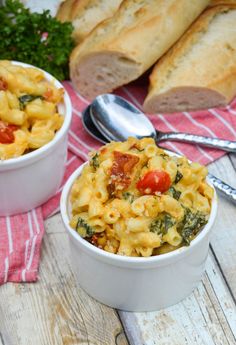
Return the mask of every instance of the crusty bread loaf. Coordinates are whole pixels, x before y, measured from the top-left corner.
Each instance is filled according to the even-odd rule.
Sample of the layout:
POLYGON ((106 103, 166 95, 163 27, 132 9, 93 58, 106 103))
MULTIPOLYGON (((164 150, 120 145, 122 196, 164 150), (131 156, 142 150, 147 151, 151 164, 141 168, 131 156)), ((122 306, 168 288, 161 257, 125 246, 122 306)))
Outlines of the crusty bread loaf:
POLYGON ((144 110, 151 113, 185 111, 209 108, 211 107, 224 106, 236 95, 236 5, 229 5, 227 6, 217 6, 210 9, 206 10, 182 37, 156 65, 150 77, 150 89, 144 103, 144 110))
POLYGON ((145 71, 159 59, 182 34, 209 3, 207 0, 124 0, 115 15, 111 18, 98 25, 86 38, 82 43, 76 47, 72 53, 70 60, 70 75, 74 86, 85 98, 92 99, 99 94, 109 92, 120 86, 138 78, 145 71))
POLYGON ((77 43, 81 42, 86 36, 97 24, 106 19, 112 16, 119 7, 122 1, 122 0, 67 0, 62 3, 58 11, 57 15, 57 19, 63 22, 68 21, 72 22, 74 28, 73 33, 73 37, 76 42, 77 43))
POLYGON ((57 13, 57 19, 63 22, 67 21, 71 21, 72 14, 71 14, 73 7, 74 2, 75 4, 75 0, 67 0, 62 2, 60 6, 57 13))

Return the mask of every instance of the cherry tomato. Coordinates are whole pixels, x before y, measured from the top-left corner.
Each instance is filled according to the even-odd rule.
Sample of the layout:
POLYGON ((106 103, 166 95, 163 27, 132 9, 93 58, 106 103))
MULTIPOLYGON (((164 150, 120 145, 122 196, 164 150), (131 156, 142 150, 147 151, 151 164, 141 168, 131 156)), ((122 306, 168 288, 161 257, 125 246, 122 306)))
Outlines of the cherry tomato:
POLYGON ((13 124, 9 124, 8 123, 7 128, 14 132, 15 131, 20 128, 19 127, 19 126, 13 124))
POLYGON ((143 194, 148 194, 163 193, 165 192, 170 188, 171 184, 171 180, 170 176, 167 172, 158 170, 148 171, 138 182, 136 186, 138 190, 143 194))
POLYGON ((15 139, 14 134, 13 132, 19 128, 18 126, 9 124, 10 125, 5 124, 4 122, 0 121, 0 143, 3 144, 8 144, 13 143, 15 139))

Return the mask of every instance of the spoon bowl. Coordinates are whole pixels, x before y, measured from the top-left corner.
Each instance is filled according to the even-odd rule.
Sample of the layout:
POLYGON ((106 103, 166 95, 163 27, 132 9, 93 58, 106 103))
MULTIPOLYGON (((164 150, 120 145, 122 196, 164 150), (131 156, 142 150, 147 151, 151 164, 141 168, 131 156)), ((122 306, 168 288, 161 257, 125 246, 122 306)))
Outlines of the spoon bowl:
POLYGON ((158 143, 165 140, 171 140, 197 144, 205 146, 212 147, 231 152, 236 152, 236 142, 222 139, 200 136, 187 133, 172 132, 164 133, 158 130, 156 130, 145 114, 132 104, 121 97, 113 94, 104 94, 95 98, 90 107, 90 115, 94 124, 107 140, 118 141, 126 140, 130 135, 139 139, 146 137, 152 137, 158 143))
POLYGON ((88 133, 90 135, 97 140, 102 143, 105 144, 109 142, 97 128, 94 124, 91 118, 90 113, 90 106, 88 106, 82 113, 82 123, 85 129, 88 133))
POLYGON ((137 108, 132 105, 132 104, 121 97, 111 94, 104 94, 106 95, 101 95, 95 98, 90 107, 90 116, 94 124, 97 128, 104 136, 108 141, 125 141, 128 137, 133 136, 139 139, 146 137, 151 137, 155 139, 157 135, 154 127, 147 117, 137 108))

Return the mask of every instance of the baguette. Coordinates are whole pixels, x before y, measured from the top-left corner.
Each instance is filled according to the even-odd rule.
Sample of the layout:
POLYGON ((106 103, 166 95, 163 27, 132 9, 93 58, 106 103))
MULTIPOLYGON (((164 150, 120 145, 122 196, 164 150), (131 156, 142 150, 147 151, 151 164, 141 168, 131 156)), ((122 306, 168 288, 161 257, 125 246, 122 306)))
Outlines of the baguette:
POLYGON ((150 85, 148 94, 144 102, 144 110, 151 113, 184 111, 202 109, 224 106, 236 95, 236 5, 229 5, 227 6, 216 6, 206 10, 190 28, 185 34, 156 65, 150 76, 150 85))
POLYGON ((94 27, 99 23, 107 18, 111 17, 119 7, 122 1, 123 0, 98 0, 67 0, 62 3, 57 13, 57 19, 63 22, 68 21, 72 22, 74 29, 72 35, 76 43, 81 42, 94 27))
POLYGON ((209 3, 207 0, 124 0, 119 9, 113 17, 101 23, 88 35, 84 41, 73 50, 70 60, 70 74, 73 85, 84 97, 91 99, 102 93, 110 92, 118 87, 138 78, 142 74, 159 59, 182 34, 209 3))

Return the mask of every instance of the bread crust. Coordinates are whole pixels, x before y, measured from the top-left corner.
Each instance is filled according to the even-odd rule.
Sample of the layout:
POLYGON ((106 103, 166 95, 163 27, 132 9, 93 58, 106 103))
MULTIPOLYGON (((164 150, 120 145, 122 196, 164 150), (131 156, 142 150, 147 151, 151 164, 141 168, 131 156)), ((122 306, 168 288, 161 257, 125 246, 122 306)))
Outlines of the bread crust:
POLYGON ((76 89, 85 97, 91 99, 100 94, 105 92, 109 92, 122 85, 136 79, 160 58, 179 38, 194 20, 202 11, 209 4, 209 0, 124 0, 118 10, 113 17, 99 24, 86 38, 82 43, 75 48, 71 55, 70 62, 70 71, 71 79, 76 89), (109 87, 104 88, 105 83, 100 83, 96 78, 102 74, 104 81, 108 81, 109 87), (96 54, 103 54, 104 58, 103 62, 99 63, 96 60, 96 54), (116 68, 115 70, 109 54, 112 54, 116 68), (84 57, 92 57, 89 65, 84 57), (106 62, 106 53, 110 57, 106 62), (120 58, 122 63, 117 63, 120 58), (113 73, 113 79, 109 77, 113 73))
POLYGON ((210 6, 225 5, 236 4, 236 0, 211 0, 209 7, 210 6))
POLYGON ((57 14, 57 19, 63 22, 67 21, 71 21, 74 28, 73 33, 73 37, 76 43, 80 43, 89 33, 97 24, 110 17, 114 14, 121 4, 122 0, 84 0, 66 0, 60 7, 57 14))
POLYGON ((225 6, 216 6, 205 11, 178 42, 172 47, 166 55, 161 58, 154 68, 150 76, 150 82, 149 91, 144 103, 144 110, 148 112, 171 112, 189 110, 203 109, 216 106, 222 106, 227 104, 236 94, 236 34, 235 30, 236 16, 236 5, 227 5, 225 6), (187 99, 183 92, 178 92, 178 88, 183 91, 183 87, 187 92, 187 88, 193 88, 197 89, 196 93, 187 99), (204 97, 207 91, 209 97, 204 97))
POLYGON ((63 2, 62 2, 59 8, 56 16, 58 20, 62 21, 60 22, 71 21, 71 9, 75 0, 67 0, 63 2))

